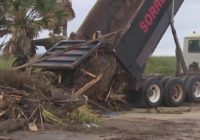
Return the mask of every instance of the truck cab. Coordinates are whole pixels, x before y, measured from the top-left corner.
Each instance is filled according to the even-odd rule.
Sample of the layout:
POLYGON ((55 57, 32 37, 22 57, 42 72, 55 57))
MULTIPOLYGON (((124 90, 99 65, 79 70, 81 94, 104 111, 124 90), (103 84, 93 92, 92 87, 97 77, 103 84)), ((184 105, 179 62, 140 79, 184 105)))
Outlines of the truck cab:
POLYGON ((195 62, 199 65, 197 66, 200 66, 200 34, 194 34, 190 36, 186 36, 184 39, 183 55, 185 60, 186 66, 189 67, 189 65, 193 63, 194 62, 195 62))

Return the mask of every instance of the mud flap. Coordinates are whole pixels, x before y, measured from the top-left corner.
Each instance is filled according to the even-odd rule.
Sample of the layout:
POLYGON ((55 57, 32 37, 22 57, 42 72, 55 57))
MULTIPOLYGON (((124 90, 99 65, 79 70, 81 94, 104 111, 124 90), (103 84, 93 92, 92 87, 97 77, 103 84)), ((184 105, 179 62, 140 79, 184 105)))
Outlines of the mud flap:
POLYGON ((127 99, 132 106, 134 107, 141 108, 145 108, 149 107, 146 101, 145 102, 145 97, 144 93, 138 92, 140 91, 132 91, 134 90, 130 91, 127 93, 127 98, 129 99, 127 99))

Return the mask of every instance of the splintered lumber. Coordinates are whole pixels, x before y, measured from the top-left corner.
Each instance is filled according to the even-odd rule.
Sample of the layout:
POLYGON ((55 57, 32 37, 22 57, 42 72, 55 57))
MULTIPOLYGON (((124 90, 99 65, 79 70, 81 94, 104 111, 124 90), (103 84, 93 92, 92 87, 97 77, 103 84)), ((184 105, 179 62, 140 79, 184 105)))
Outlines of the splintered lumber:
POLYGON ((76 38, 79 39, 89 39, 92 37, 93 33, 99 30, 103 33, 101 34, 107 34, 128 26, 130 19, 134 17, 138 10, 145 0, 98 0, 95 5, 90 12, 83 23, 80 27, 76 33, 76 38))
POLYGON ((126 95, 122 94, 111 94, 109 97, 109 99, 113 100, 111 101, 116 101, 121 102, 126 104, 127 103, 125 97, 126 99, 126 95))
POLYGON ((9 132, 21 129, 25 124, 25 120, 23 119, 11 119, 1 122, 0 123, 0 133, 9 132))
POLYGON ((83 87, 76 92, 74 93, 73 98, 76 98, 83 94, 90 88, 96 84, 96 83, 102 79, 103 75, 104 74, 102 74, 98 75, 95 79, 92 80, 83 87))
POLYGON ((93 77, 91 78, 96 78, 97 76, 89 72, 84 69, 81 69, 82 72, 87 75, 93 77))

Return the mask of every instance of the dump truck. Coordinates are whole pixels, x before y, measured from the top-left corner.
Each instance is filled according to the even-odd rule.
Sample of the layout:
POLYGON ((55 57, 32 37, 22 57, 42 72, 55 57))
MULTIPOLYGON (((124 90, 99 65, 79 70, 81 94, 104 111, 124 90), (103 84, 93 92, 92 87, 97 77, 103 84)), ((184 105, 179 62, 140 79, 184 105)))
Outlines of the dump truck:
POLYGON ((89 57, 106 43, 111 45, 113 55, 117 60, 125 71, 130 75, 129 89, 127 95, 128 99, 136 106, 144 107, 158 107, 164 103, 167 106, 174 107, 181 106, 185 101, 194 102, 200 102, 200 77, 197 71, 192 71, 185 63, 184 59, 176 33, 173 22, 173 19, 184 1, 185 0, 105 0, 107 1, 99 0, 98 1, 90 12, 85 20, 76 33, 75 37, 73 38, 78 40, 62 40, 56 44, 41 57, 41 61, 34 64, 35 67, 40 67, 56 71, 73 71, 80 65, 87 61, 89 57), (169 26, 171 27, 176 47, 177 70, 176 75, 172 77, 161 75, 155 75, 145 76, 143 75, 146 63, 156 48, 163 35, 169 26), (108 36, 116 36, 112 43, 105 41, 108 36), (92 37, 95 32, 95 39, 92 40, 92 37), (58 53, 59 51, 63 53, 58 53))
POLYGON ((183 51, 183 55, 185 60, 186 66, 188 67, 194 62, 196 62, 198 65, 199 67, 200 63, 199 53, 200 51, 200 35, 196 33, 192 34, 194 35, 191 35, 184 37, 183 51))

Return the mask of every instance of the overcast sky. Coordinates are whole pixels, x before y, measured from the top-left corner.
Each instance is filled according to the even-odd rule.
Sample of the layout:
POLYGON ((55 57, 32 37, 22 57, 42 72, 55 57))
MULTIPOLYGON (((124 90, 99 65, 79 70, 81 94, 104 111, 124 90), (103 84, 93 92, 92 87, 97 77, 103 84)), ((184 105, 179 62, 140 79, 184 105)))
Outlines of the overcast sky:
MULTIPOLYGON (((185 0, 185 1, 183 5, 179 11, 175 19, 175 24, 177 31, 178 36, 180 41, 181 46, 183 46, 183 40, 184 36, 191 35, 195 30, 198 34, 200 31, 200 0, 185 0)), ((73 8, 75 9, 76 14, 76 18, 72 21, 69 24, 68 30, 69 32, 74 31, 78 28, 91 8, 95 4, 96 0, 72 0, 73 4, 73 8)), ((163 37, 154 53, 154 55, 175 55, 175 47, 171 33, 171 30, 168 29, 168 30, 163 37)))
MULTIPOLYGON (((196 33, 200 33, 200 0, 185 0, 184 3, 175 18, 175 28, 176 26, 178 36, 181 46, 183 46, 183 40, 184 36, 191 35, 192 35, 194 30, 196 33)), ((75 32, 83 21, 86 16, 95 3, 97 1, 95 0, 72 0, 74 9, 76 14, 76 18, 69 23, 68 30, 68 34, 73 31, 75 32)), ((154 55, 175 55, 175 47, 170 29, 167 30, 167 31, 160 42, 154 53, 154 55)), ((42 32, 40 35, 41 39, 48 36, 48 32, 42 32)), ((41 52, 44 52, 44 49, 40 49, 37 51, 41 52)), ((0 39, 0 43, 2 40, 4 39, 0 39)))

